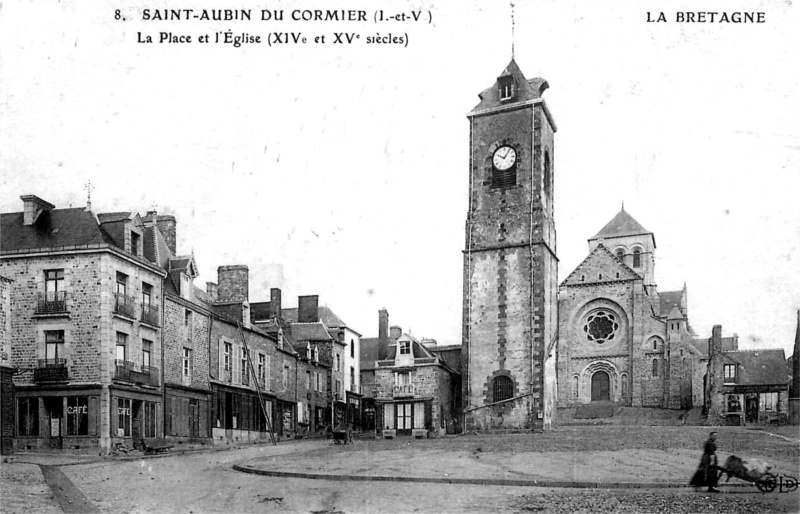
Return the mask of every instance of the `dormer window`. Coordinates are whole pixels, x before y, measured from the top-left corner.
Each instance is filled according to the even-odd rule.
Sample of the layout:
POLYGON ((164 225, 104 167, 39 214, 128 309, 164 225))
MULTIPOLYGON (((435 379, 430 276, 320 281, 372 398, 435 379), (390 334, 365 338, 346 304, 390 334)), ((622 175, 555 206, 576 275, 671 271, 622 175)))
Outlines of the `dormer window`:
POLYGON ((515 91, 514 79, 511 75, 507 75, 498 78, 498 83, 499 97, 501 101, 507 101, 513 99, 515 91))
POLYGON ((131 231, 131 254, 138 256, 140 255, 140 236, 138 233, 131 231))
POLYGON ((399 344, 400 355, 408 355, 411 353, 410 350, 410 341, 401 341, 399 344))
POLYGON ((724 383, 736 383, 736 365, 732 364, 725 364, 724 367, 724 383))

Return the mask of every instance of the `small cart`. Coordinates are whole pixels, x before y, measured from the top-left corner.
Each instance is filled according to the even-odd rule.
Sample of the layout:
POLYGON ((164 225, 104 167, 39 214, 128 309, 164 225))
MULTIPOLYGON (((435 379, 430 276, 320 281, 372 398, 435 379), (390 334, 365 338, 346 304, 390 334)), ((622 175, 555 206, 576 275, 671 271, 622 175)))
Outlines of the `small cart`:
POLYGON ((717 468, 719 472, 719 478, 726 474, 726 483, 731 477, 735 477, 745 481, 754 483, 761 492, 766 493, 774 491, 777 486, 777 479, 775 475, 770 472, 772 466, 760 461, 745 461, 738 457, 731 455, 726 461, 725 466, 721 466, 717 468))
POLYGON ((346 429, 334 430, 333 433, 333 440, 334 444, 352 444, 353 441, 352 436, 352 431, 348 426, 346 429))

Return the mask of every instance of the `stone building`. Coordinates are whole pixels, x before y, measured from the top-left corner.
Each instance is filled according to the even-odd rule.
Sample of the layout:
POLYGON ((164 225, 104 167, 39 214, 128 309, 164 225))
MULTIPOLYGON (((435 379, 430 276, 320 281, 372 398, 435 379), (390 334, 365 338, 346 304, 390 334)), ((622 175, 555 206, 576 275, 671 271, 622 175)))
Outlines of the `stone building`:
POLYGON ((707 418, 710 424, 742 425, 784 423, 789 420, 789 388, 784 349, 761 349, 741 350, 737 348, 729 350, 724 349, 721 325, 715 325, 712 331, 712 336, 708 341, 708 367, 706 385, 706 404, 707 418))
POLYGON ((555 399, 555 348, 558 318, 556 236, 553 213, 554 153, 555 123, 541 95, 549 85, 541 78, 527 80, 512 59, 491 87, 479 95, 480 103, 467 115, 470 123, 469 197, 464 258, 462 353, 462 396, 466 430, 538 430, 550 425, 555 399))
POLYGON ((144 252, 145 224, 136 213, 92 214, 90 207, 61 209, 33 195, 23 195, 23 211, 0 215, 0 274, 11 278, 9 319, 11 336, 10 364, 18 370, 14 377, 16 393, 16 448, 98 448, 108 452, 117 443, 131 447, 137 438, 162 436, 161 329, 162 282, 167 273, 147 259, 144 252))
POLYGON ((0 413, 0 455, 5 455, 11 453, 13 449, 13 442, 15 431, 15 412, 16 408, 15 391, 13 381, 14 368, 9 365, 11 346, 11 320, 10 316, 11 304, 10 300, 11 280, 0 275, 0 413))
POLYGON ((589 241, 589 256, 561 283, 559 291, 558 404, 563 407, 601 401, 612 402, 627 406, 684 409, 702 405, 705 368, 702 352, 693 343, 695 335, 689 322, 687 290, 658 292, 655 280, 655 237, 623 209, 589 241))
POLYGON ((800 309, 797 312, 797 324, 793 352, 790 362, 790 376, 791 380, 790 385, 790 398, 789 402, 790 418, 790 422, 794 425, 800 424, 800 309))

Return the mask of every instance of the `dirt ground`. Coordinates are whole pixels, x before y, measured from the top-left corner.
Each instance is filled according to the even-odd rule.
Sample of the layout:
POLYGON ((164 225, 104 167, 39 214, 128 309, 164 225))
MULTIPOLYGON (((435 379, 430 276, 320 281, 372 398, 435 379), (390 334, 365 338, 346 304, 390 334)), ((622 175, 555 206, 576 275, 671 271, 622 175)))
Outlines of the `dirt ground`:
MULTIPOLYGON (((277 447, 267 446, 120 461, 108 459, 59 467, 66 476, 102 512, 144 513, 149 512, 309 512, 314 513, 451 512, 800 512, 800 496, 797 492, 762 494, 753 486, 734 479, 717 494, 697 492, 690 488, 671 488, 666 485, 686 483, 696 467, 708 429, 700 427, 605 427, 564 427, 548 434, 520 435, 473 435, 433 440, 356 441, 352 446, 336 446, 327 441, 297 441, 280 443, 277 447), (267 477, 234 471, 233 464, 279 470, 346 475, 489 478, 596 481, 612 486, 620 482, 638 482, 642 489, 586 489, 361 481, 318 480, 267 477)), ((780 472, 799 476, 800 438, 732 428, 719 428, 720 449, 740 456, 761 458, 775 464, 780 472)), ((54 501, 16 471, 29 473, 35 479, 36 466, 19 462, 35 457, 20 455, 13 464, 2 467, 2 512, 54 511, 54 501)))

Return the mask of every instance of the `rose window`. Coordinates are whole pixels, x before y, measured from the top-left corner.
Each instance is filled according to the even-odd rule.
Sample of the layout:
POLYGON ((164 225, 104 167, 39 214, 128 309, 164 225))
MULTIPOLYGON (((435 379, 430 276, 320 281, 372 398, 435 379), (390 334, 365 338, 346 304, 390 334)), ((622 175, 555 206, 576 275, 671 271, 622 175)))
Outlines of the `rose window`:
POLYGON ((619 328, 619 324, 615 315, 609 311, 601 310, 592 313, 587 317, 583 329, 586 334, 589 341, 602 344, 613 340, 619 328))

